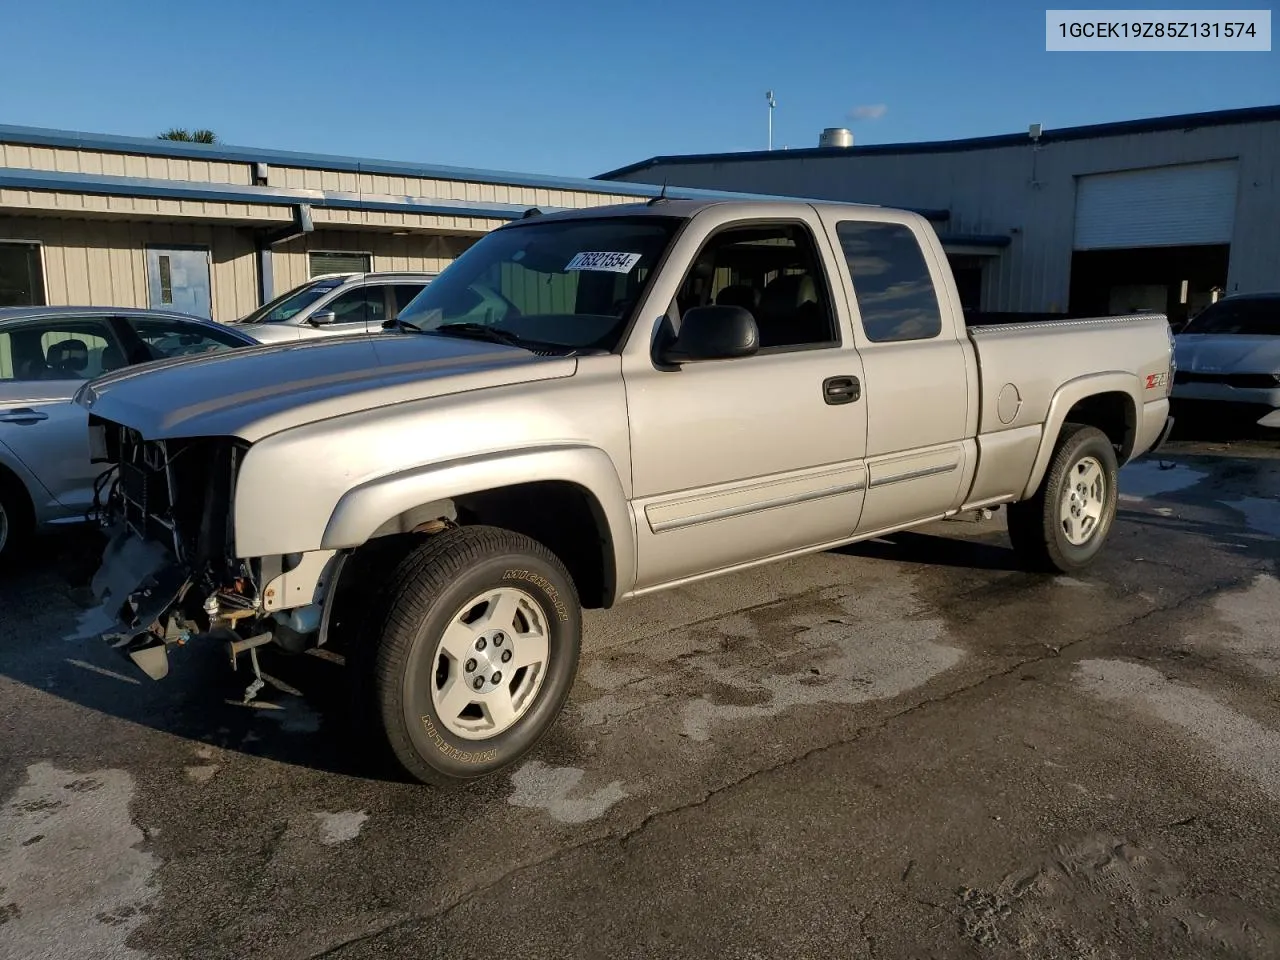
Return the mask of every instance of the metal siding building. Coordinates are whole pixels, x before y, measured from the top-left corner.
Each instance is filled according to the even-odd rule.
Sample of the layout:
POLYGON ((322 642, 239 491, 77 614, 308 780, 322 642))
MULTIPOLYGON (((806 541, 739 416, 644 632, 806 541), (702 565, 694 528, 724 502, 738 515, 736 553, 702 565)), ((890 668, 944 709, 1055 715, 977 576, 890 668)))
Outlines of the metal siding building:
POLYGON ((954 261, 981 263, 981 309, 988 311, 1065 312, 1072 298, 1073 261, 1085 264, 1075 272, 1094 269, 1088 257, 1077 261, 1081 252, 1125 248, 1136 250, 1179 247, 1190 251, 1186 266, 1169 263, 1164 271, 1196 273, 1196 250, 1210 250, 1205 241, 1229 244, 1229 265, 1223 263, 1227 293, 1280 288, 1280 106, 1043 131, 1038 143, 1025 134, 946 142, 655 158, 601 176, 613 182, 669 183, 686 187, 747 191, 941 210, 934 223, 954 261), (1150 235, 1103 237, 1096 244, 1078 232, 1078 213, 1106 222, 1146 220, 1150 235), (1110 188, 1088 178, 1122 171, 1137 172, 1110 188), (1176 167, 1195 175, 1170 176, 1167 171, 1176 167))
MULTIPOLYGON (((0 126, 0 306, 27 303, 141 307, 164 305, 173 292, 156 278, 155 251, 192 254, 207 276, 207 298, 213 319, 231 321, 310 277, 316 251, 356 255, 373 270, 439 271, 482 234, 521 216, 529 208, 575 208, 651 198, 660 192, 654 187, 215 145, 0 126)), ((672 191, 671 196, 696 196, 700 191, 672 191)))

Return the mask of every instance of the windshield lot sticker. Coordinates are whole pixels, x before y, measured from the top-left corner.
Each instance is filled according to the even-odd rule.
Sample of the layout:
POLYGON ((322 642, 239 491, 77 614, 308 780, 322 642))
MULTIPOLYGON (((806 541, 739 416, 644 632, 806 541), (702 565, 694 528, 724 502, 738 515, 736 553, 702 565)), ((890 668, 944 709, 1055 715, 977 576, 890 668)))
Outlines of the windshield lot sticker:
POLYGON ((580 271, 595 271, 620 273, 624 274, 629 272, 643 255, 636 253, 608 252, 580 252, 574 256, 565 268, 565 272, 580 271))

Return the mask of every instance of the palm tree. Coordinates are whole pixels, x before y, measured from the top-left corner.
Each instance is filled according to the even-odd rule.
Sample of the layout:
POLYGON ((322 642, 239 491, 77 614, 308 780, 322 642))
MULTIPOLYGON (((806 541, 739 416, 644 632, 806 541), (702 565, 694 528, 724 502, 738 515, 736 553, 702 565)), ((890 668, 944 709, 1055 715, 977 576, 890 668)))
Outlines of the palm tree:
POLYGON ((211 144, 218 142, 213 131, 206 129, 200 129, 190 132, 182 128, 173 128, 159 135, 158 139, 211 144))

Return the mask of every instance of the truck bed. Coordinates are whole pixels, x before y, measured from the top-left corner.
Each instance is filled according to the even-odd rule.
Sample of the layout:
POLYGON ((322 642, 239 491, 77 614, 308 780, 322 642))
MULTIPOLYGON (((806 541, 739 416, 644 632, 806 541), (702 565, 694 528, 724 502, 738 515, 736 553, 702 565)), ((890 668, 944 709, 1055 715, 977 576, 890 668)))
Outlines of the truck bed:
POLYGON ((1171 384, 1167 382, 1171 347, 1164 336, 1152 337, 1152 331, 1168 333, 1168 320, 1162 313, 1064 320, 968 326, 968 336, 976 352, 981 386, 979 433, 991 433, 1045 421, 1054 392, 1064 385, 1083 377, 1112 376, 1119 392, 1128 393, 1139 409, 1147 402, 1167 400, 1171 384), (1015 416, 1007 422, 1001 417, 1000 398, 1005 395, 1005 417, 1009 414, 1010 384, 1020 399, 1015 416))

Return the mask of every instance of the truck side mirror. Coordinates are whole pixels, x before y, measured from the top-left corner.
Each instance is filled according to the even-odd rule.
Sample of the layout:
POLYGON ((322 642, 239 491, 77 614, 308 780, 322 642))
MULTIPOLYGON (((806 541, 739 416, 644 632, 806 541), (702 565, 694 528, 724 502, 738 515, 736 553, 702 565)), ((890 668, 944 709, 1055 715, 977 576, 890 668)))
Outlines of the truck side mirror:
POLYGON ((662 351, 660 359, 664 362, 674 364, 714 360, 732 359, 754 355, 759 350, 759 335, 756 323, 750 312, 740 306, 720 305, 690 308, 683 316, 677 337, 662 351))

